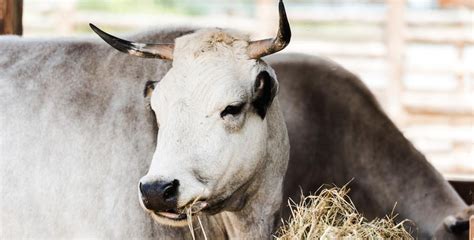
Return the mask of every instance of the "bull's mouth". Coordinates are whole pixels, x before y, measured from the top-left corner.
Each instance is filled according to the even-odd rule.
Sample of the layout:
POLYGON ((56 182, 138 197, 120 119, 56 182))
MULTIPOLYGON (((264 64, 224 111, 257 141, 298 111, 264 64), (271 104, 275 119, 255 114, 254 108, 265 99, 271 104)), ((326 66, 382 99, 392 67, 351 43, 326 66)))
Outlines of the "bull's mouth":
POLYGON ((221 212, 228 204, 232 200, 232 196, 224 198, 211 200, 207 199, 206 200, 202 199, 197 200, 197 199, 181 208, 170 209, 165 211, 152 211, 152 217, 158 222, 167 225, 180 227, 188 225, 188 220, 191 220, 196 214, 203 213, 213 215, 221 212))
POLYGON ((154 211, 154 214, 158 215, 160 217, 166 218, 175 221, 182 221, 187 219, 187 214, 185 213, 180 213, 175 209, 170 209, 170 210, 158 212, 154 211))
POLYGON ((184 207, 177 209, 171 209, 164 211, 153 211, 152 216, 158 221, 169 225, 180 226, 186 225, 188 218, 191 218, 200 213, 206 210, 208 206, 208 203, 204 201, 195 201, 189 204, 184 207))

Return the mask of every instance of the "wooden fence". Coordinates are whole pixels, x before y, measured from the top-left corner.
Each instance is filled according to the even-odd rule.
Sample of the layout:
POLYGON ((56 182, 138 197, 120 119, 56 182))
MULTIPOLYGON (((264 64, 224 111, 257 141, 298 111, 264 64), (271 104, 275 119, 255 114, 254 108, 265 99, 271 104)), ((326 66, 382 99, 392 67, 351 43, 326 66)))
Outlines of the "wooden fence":
POLYGON ((0 0, 0 34, 13 34, 22 35, 22 18, 23 0, 0 0))
POLYGON ((387 0, 387 10, 385 14, 366 14, 362 13, 342 14, 336 14, 320 12, 304 13, 293 13, 292 21, 323 23, 360 23, 378 26, 385 32, 385 40, 379 48, 372 48, 362 43, 333 42, 322 49, 315 47, 316 49, 306 48, 307 52, 320 54, 348 63, 344 65, 356 72, 373 71, 374 69, 372 62, 378 60, 385 62, 386 71, 388 75, 388 83, 381 99, 390 115, 400 123, 407 119, 404 115, 408 112, 416 114, 455 115, 472 116, 471 102, 465 101, 453 101, 452 95, 456 95, 458 99, 471 97, 473 89, 472 79, 474 75, 474 67, 467 65, 463 59, 466 48, 474 46, 473 23, 469 17, 453 17, 453 15, 447 15, 440 11, 433 11, 426 13, 411 13, 407 11, 403 0, 387 0), (449 63, 442 67, 436 66, 432 67, 419 64, 409 66, 406 62, 405 53, 409 44, 419 44, 451 46, 456 49, 458 59, 453 63, 449 63), (436 93, 430 92, 410 92, 403 83, 404 76, 411 73, 446 74, 455 75, 458 81, 455 92, 436 93), (423 101, 429 94, 445 101, 423 101), (350 60, 362 58, 370 60, 354 62, 350 60))
MULTIPOLYGON (((336 14, 328 12, 292 13, 294 21, 321 23, 357 23, 379 27, 384 37, 380 40, 369 39, 353 42, 334 40, 311 49, 311 44, 305 44, 305 52, 328 56, 359 75, 376 71, 382 72, 387 82, 382 88, 369 85, 391 117, 404 132, 431 161, 450 178, 467 178, 474 179, 474 110, 474 67, 468 63, 465 54, 468 48, 474 48, 474 33, 473 10, 465 10, 469 14, 459 14, 447 11, 433 10, 424 12, 408 10, 404 0, 386 0, 386 13, 370 14, 354 12, 347 14, 336 14), (406 54, 412 45, 448 47, 455 49, 456 57, 454 61, 445 60, 442 66, 431 66, 422 62, 410 62, 406 54), (404 78, 415 74, 423 74, 428 76, 448 75, 454 77, 456 83, 454 89, 412 89, 405 84, 404 78), (373 64, 380 61, 380 65, 373 64)), ((429 59, 438 57, 433 55, 425 58, 429 59)), ((429 77, 423 80, 429 83, 429 77)))

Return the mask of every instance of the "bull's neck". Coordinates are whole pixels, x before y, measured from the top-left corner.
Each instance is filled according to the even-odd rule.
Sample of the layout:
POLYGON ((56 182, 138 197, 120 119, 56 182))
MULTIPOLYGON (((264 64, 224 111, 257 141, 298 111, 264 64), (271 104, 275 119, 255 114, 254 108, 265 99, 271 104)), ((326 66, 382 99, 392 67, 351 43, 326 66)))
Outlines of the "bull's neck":
POLYGON ((286 126, 283 115, 280 110, 278 101, 276 98, 268 112, 266 117, 268 130, 267 151, 265 163, 262 167, 262 170, 257 172, 250 185, 247 191, 248 198, 243 208, 238 211, 220 213, 217 217, 223 225, 227 236, 231 239, 270 239, 275 230, 276 223, 280 223, 280 210, 282 202, 283 178, 286 171, 289 158, 289 141, 286 126))

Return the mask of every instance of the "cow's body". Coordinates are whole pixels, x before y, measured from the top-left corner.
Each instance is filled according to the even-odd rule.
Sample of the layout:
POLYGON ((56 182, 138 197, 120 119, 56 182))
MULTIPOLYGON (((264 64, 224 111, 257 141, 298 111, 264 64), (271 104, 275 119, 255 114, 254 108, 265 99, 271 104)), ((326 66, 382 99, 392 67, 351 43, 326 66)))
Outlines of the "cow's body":
MULTIPOLYGON (((306 195, 322 184, 335 184, 341 187, 350 181, 351 197, 358 209, 368 218, 381 217, 390 213, 396 204, 395 212, 399 212, 401 217, 413 220, 417 225, 419 237, 423 238, 432 234, 445 217, 466 207, 460 198, 442 177, 410 143, 383 112, 373 96, 358 78, 336 64, 323 59, 305 56, 287 55, 269 61, 277 72, 283 86, 280 97, 289 132, 291 147, 290 161, 285 182, 285 198, 299 199, 300 193, 293 188, 300 185, 306 195), (293 75, 301 78, 288 81, 293 75)), ((289 210, 285 209, 285 215, 289 216, 289 210)))
MULTIPOLYGON (((137 181, 145 174, 156 145, 156 125, 142 93, 146 81, 160 79, 170 67, 169 63, 159 60, 137 59, 117 52, 99 41, 83 40, 27 40, 11 37, 0 40, 0 191, 0 237, 8 239, 16 237, 69 237, 133 238, 137 239, 190 237, 188 228, 174 228, 157 225, 140 207, 137 196, 137 181)), ((370 217, 381 217, 390 212, 396 201, 400 217, 412 219, 417 225, 420 238, 432 235, 444 217, 467 207, 442 178, 410 144, 383 113, 372 96, 359 79, 335 64, 319 58, 299 55, 278 55, 267 59, 277 73, 280 84, 279 100, 286 118, 291 145, 291 158, 285 182, 285 203, 288 196, 295 198, 299 195, 301 185, 305 192, 316 190, 322 183, 344 184, 351 180, 352 196, 359 209, 370 217)), ((168 42, 187 30, 150 33, 133 38, 148 42, 168 42)), ((222 217, 216 216, 209 219, 203 217, 206 232, 215 237, 228 236, 220 223, 227 221, 222 217)))

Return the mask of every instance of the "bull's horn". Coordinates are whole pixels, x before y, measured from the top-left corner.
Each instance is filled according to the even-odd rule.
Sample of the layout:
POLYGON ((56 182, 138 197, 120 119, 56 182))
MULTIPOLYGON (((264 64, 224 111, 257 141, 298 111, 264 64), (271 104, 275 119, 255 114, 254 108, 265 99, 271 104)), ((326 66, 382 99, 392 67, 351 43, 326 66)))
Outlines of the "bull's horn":
POLYGON ((270 54, 275 53, 282 50, 289 44, 291 37, 291 32, 289 23, 286 14, 285 8, 282 0, 279 0, 279 28, 277 34, 278 35, 274 38, 255 41, 251 41, 248 46, 247 49, 248 56, 252 59, 257 59, 270 54))
POLYGON ((103 31, 92 24, 88 24, 94 32, 100 36, 103 40, 116 49, 122 52, 132 55, 147 58, 156 58, 169 60, 173 60, 173 54, 174 44, 159 44, 137 43, 128 41, 111 35, 103 31))

